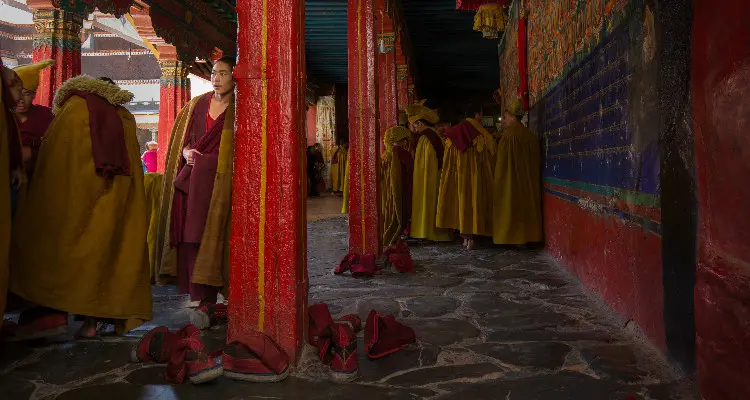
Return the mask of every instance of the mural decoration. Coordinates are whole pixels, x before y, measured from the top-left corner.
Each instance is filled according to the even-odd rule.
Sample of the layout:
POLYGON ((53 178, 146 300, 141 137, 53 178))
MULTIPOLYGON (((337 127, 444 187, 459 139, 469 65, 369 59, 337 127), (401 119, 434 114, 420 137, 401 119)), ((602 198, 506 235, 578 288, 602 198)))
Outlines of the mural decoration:
POLYGON ((529 13, 528 20, 528 55, 530 104, 534 104, 551 90, 573 67, 590 53, 632 10, 632 0, 526 0, 526 7, 529 13))
POLYGON ((335 139, 334 134, 336 130, 336 126, 335 101, 334 96, 321 96, 318 100, 316 111, 316 143, 320 143, 323 148, 323 155, 327 163, 329 163, 332 156, 332 150, 335 144, 335 139))
POLYGON ((500 69, 501 73, 500 79, 501 87, 501 107, 504 107, 512 103, 517 97, 518 88, 520 83, 518 65, 518 50, 517 46, 519 14, 519 1, 515 1, 509 6, 508 13, 508 21, 503 38, 500 43, 499 48, 500 69))

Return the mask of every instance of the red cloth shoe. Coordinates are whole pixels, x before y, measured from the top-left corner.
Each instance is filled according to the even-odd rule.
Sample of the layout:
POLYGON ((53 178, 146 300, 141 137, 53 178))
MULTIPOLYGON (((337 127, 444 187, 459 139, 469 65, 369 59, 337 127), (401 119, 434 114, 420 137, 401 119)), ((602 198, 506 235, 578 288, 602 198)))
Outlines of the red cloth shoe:
POLYGON ((288 377, 290 369, 288 355, 269 337, 262 333, 257 332, 245 335, 229 344, 225 350, 222 359, 224 373, 227 377, 237 380, 260 383, 266 383, 282 381, 288 377))
POLYGON ((320 337, 330 337, 331 334, 330 327, 334 322, 331 316, 327 304, 316 304, 308 307, 308 319, 309 323, 308 330, 308 342, 310 345, 318 347, 320 337))
POLYGON ((23 312, 20 314, 17 328, 13 336, 8 338, 8 341, 22 341, 54 336, 66 333, 68 326, 68 315, 64 312, 45 307, 37 307, 23 312))
POLYGON ((158 363, 162 363, 167 362, 172 346, 179 338, 175 333, 169 332, 168 328, 164 326, 159 326, 146 333, 131 350, 131 361, 139 363, 142 362, 154 361, 158 363))
POLYGON ((333 332, 333 345, 331 349, 331 357, 330 366, 332 370, 332 376, 334 380, 342 382, 349 382, 356 379, 358 371, 357 350, 357 342, 356 335, 347 323, 334 323, 332 330, 333 332))
POLYGON ((227 321, 228 315, 227 306, 220 303, 203 303, 190 313, 190 320, 193 325, 200 330, 204 330, 216 325, 227 321))
POLYGON ((337 266, 334 270, 334 274, 342 274, 350 269, 353 264, 357 263, 359 257, 356 253, 350 252, 345 255, 337 266))
POLYGON ((375 254, 364 254, 359 256, 359 258, 356 263, 351 266, 352 277, 356 278, 369 277, 373 276, 380 268, 376 265, 375 260, 375 254))
POLYGON ((380 358, 398 351, 407 345, 416 341, 416 337, 414 332, 411 328, 396 321, 392 315, 382 316, 378 314, 375 310, 372 310, 367 317, 364 336, 366 352, 369 358, 374 359, 380 358))
POLYGON ((222 365, 216 362, 214 358, 217 354, 209 354, 205 351, 203 342, 200 337, 200 331, 194 325, 187 325, 179 330, 177 334, 179 338, 170 353, 165 374, 165 379, 170 382, 179 384, 183 382, 186 375, 193 384, 201 384, 214 380, 223 374, 223 370, 222 365))

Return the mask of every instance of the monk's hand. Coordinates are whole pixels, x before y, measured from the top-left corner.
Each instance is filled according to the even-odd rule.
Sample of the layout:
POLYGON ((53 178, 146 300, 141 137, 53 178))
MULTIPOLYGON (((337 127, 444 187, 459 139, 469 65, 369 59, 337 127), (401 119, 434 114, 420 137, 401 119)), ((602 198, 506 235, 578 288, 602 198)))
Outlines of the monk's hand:
POLYGON ((194 165, 195 159, 195 155, 199 155, 203 154, 194 149, 189 149, 185 148, 183 151, 183 155, 188 165, 194 165))
POLYGON ((22 185, 24 175, 23 174, 23 169, 19 168, 12 170, 10 178, 11 178, 11 185, 16 188, 18 188, 22 185))
POLYGON ((31 158, 32 152, 31 153, 31 148, 27 146, 23 146, 25 147, 22 147, 22 158, 24 162, 28 162, 31 158))

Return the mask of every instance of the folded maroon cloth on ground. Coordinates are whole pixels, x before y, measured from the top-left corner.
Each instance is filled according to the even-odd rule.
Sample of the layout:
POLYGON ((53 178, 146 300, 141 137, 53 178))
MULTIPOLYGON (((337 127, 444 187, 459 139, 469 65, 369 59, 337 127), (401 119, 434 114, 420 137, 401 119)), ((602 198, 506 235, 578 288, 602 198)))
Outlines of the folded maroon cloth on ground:
POLYGON ((345 256, 334 270, 334 274, 341 274, 347 271, 351 271, 352 277, 357 278, 373 276, 380 268, 375 263, 375 254, 365 254, 361 255, 351 252, 345 256))
POLYGON ((416 337, 413 329, 396 321, 393 315, 382 316, 373 309, 367 317, 364 336, 366 352, 369 358, 374 359, 380 358, 398 351, 402 349, 407 345, 416 341, 416 337))

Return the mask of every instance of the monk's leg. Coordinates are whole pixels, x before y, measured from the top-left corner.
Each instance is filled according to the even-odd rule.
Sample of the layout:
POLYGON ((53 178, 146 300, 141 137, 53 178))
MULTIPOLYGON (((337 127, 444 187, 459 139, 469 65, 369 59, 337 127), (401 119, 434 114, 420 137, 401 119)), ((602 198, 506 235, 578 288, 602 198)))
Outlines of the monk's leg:
POLYGON ((190 294, 190 301, 199 301, 202 303, 216 304, 217 300, 217 296, 219 291, 219 287, 193 283, 192 279, 195 262, 199 248, 199 244, 185 243, 178 246, 178 289, 181 294, 190 294))

